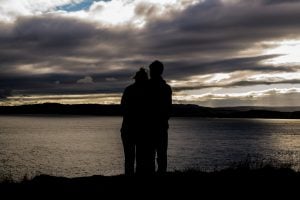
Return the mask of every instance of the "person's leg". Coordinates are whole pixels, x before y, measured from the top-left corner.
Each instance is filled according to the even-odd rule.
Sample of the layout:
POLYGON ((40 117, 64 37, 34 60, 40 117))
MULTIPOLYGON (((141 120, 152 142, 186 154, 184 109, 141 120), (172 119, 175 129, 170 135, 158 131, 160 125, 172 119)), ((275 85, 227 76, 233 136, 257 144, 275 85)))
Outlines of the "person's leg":
POLYGON ((155 150, 153 142, 147 145, 147 149, 145 151, 146 155, 145 160, 145 173, 148 175, 154 175, 155 171, 155 150))
POLYGON ((150 175, 154 174, 155 170, 155 153, 153 144, 149 141, 144 141, 139 143, 137 143, 136 154, 136 173, 139 175, 150 175))
POLYGON ((167 170, 167 158, 168 140, 168 134, 167 130, 164 130, 160 131, 159 137, 158 137, 156 150, 157 152, 157 157, 158 173, 165 173, 167 170))
POLYGON ((144 156, 142 145, 141 146, 140 142, 141 141, 137 142, 136 149, 136 174, 141 174, 143 171, 144 165, 143 156, 144 158, 143 154, 144 156))
POLYGON ((131 139, 127 137, 122 136, 122 140, 123 144, 125 159, 125 175, 134 175, 134 170, 135 152, 135 145, 133 141, 131 141, 131 139))

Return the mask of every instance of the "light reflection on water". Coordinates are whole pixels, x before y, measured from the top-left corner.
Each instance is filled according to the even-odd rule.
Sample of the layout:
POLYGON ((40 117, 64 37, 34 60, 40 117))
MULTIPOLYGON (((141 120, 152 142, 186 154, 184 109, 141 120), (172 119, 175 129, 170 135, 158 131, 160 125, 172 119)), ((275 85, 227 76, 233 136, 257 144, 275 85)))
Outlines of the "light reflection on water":
MULTIPOLYGON (((0 178, 11 178, 16 180, 22 178, 26 173, 29 177, 40 174, 72 177, 79 176, 88 176, 97 174, 110 175, 123 173, 123 153, 119 130, 121 123, 121 117, 52 116, 0 116, 0 178)), ((258 155, 264 158, 273 158, 283 161, 293 162, 296 169, 300 169, 300 120, 241 119, 212 119, 190 118, 174 118, 170 120, 169 143, 169 170, 192 168, 212 169, 216 167, 223 168, 231 162, 243 160, 248 155, 258 155)))

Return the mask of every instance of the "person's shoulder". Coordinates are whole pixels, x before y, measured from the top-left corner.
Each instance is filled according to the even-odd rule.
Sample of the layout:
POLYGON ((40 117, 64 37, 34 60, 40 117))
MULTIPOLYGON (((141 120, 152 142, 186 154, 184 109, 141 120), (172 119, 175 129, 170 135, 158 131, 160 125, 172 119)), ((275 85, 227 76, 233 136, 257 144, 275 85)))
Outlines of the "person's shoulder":
POLYGON ((133 83, 128 86, 126 87, 129 89, 133 89, 137 87, 137 84, 135 83, 133 83))
POLYGON ((135 84, 130 84, 132 85, 128 85, 125 89, 124 92, 128 93, 129 92, 135 89, 135 84))
POLYGON ((165 81, 165 86, 170 89, 171 89, 171 86, 166 82, 165 81))
POLYGON ((171 87, 165 80, 165 82, 164 86, 166 90, 172 91, 171 87))

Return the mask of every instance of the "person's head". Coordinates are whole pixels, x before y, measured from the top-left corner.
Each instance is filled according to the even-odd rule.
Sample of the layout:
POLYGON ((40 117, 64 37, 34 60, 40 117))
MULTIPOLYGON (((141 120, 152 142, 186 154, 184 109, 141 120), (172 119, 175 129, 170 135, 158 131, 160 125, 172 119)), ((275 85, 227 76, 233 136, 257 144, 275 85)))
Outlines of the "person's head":
POLYGON ((153 78, 161 77, 161 76, 163 73, 164 68, 163 63, 157 60, 153 62, 149 65, 150 73, 150 77, 153 78))
POLYGON ((140 82, 147 81, 148 79, 148 75, 145 69, 144 68, 140 68, 140 70, 136 72, 135 76, 132 78, 135 79, 135 82, 140 82))

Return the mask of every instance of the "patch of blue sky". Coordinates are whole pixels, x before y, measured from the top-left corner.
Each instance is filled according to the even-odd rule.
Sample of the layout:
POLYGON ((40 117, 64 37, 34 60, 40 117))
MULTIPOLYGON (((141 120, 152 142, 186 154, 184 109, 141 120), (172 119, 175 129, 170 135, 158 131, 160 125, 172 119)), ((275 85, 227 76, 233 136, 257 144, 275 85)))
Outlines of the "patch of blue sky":
POLYGON ((57 7, 57 10, 63 10, 68 12, 72 12, 76 11, 85 10, 89 9, 91 5, 95 2, 104 1, 112 1, 110 0, 84 0, 78 3, 67 4, 62 6, 57 7))

